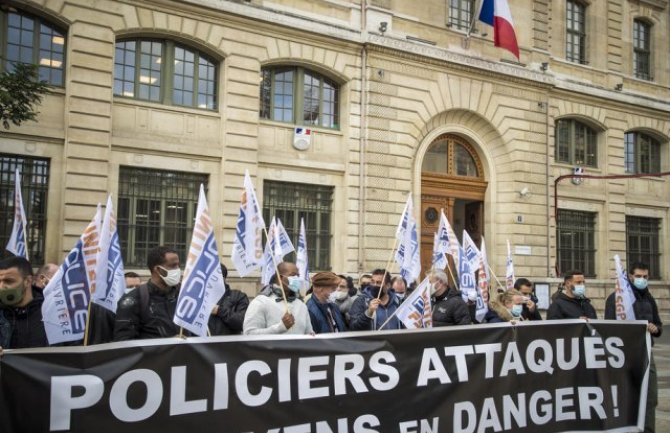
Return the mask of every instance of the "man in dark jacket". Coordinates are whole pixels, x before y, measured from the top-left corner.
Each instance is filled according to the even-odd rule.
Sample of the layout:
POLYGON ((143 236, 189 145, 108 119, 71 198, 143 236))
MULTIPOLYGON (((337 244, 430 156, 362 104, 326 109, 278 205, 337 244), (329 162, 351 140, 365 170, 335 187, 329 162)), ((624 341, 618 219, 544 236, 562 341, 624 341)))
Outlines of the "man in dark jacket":
POLYGON ((558 294, 550 306, 547 312, 547 320, 573 319, 597 319, 597 315, 595 310, 590 301, 586 296, 585 278, 583 272, 574 270, 565 274, 564 278, 563 291, 558 294))
POLYGON ((47 347, 48 343, 42 319, 41 307, 44 299, 41 290, 32 286, 33 279, 31 265, 27 259, 20 257, 10 257, 0 261, 0 348, 12 349, 36 347, 47 347))
POLYGON ((314 333, 318 334, 323 333, 334 333, 346 331, 346 326, 342 315, 337 306, 331 301, 335 299, 331 295, 336 291, 341 280, 339 276, 331 272, 321 272, 316 274, 312 278, 312 286, 313 290, 312 295, 306 304, 314 333))
POLYGON ((521 317, 525 320, 543 320, 537 307, 538 298, 535 295, 533 289, 533 285, 531 281, 525 278, 518 278, 514 284, 514 288, 528 299, 522 304, 523 308, 521 317))
POLYGON ((433 313, 432 317, 433 323, 433 327, 471 324, 472 322, 468 306, 462 297, 460 290, 449 287, 447 275, 442 271, 434 271, 429 274, 429 281, 431 285, 431 289, 432 297, 431 301, 433 313))
MULTIPOLYGON (((114 341, 141 339, 172 337, 179 334, 179 327, 173 323, 173 319, 177 303, 181 276, 179 257, 174 249, 164 246, 160 246, 151 250, 148 255, 147 265, 151 273, 150 281, 124 295, 118 303, 114 329, 114 341)), ((185 335, 190 335, 185 331, 185 335)))
POLYGON ((227 277, 227 268, 222 262, 221 268, 225 286, 225 292, 215 307, 213 308, 208 325, 211 335, 226 335, 241 334, 243 329, 244 317, 249 305, 249 300, 246 294, 238 290, 231 289, 229 285, 225 280, 227 277))
MULTIPOLYGON (((628 277, 635 299, 633 306, 635 317, 630 319, 643 320, 647 320, 647 328, 653 338, 661 337, 662 329, 662 323, 659 316, 657 303, 649 291, 648 287, 649 271, 649 266, 641 262, 636 262, 629 266, 629 273, 628 277)), ((655 432, 655 413, 658 402, 658 394, 657 373, 653 353, 651 359, 645 422, 645 433, 655 432)), ((606 299, 605 319, 610 320, 616 320, 616 292, 614 292, 606 299)), ((654 343, 654 339, 652 339, 652 346, 654 343)))
POLYGON ((354 302, 350 311, 350 317, 349 330, 380 330, 383 324, 383 330, 400 329, 402 326, 397 317, 392 317, 399 306, 400 302, 395 293, 391 287, 391 276, 383 269, 376 269, 372 274, 370 283, 362 289, 362 293, 354 302))

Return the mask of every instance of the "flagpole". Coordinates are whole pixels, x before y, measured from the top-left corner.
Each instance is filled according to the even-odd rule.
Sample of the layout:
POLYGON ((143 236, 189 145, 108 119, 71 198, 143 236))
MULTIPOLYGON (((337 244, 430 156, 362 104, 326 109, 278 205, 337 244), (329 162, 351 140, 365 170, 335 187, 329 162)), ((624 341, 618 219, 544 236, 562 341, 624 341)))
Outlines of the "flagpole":
POLYGON ((466 39, 469 39, 473 29, 478 16, 481 12, 481 8, 483 4, 483 0, 479 3, 479 8, 477 8, 477 12, 473 14, 473 15, 470 26, 466 35, 466 39))
POLYGON ((460 286, 457 279, 454 276, 452 272, 451 267, 448 260, 447 267, 447 269, 449 273, 449 274, 454 282, 454 285, 455 283, 457 289, 460 290, 460 286))
MULTIPOLYGON (((391 265, 398 241, 398 240, 396 236, 394 243, 389 259, 384 270, 385 271, 382 280, 382 289, 385 284, 386 279, 386 275, 388 275, 389 274, 388 269, 391 265)), ((380 299, 382 292, 381 287, 377 296, 377 299, 380 299)))
MULTIPOLYGON (((285 307, 285 312, 288 313, 288 301, 285 293, 283 284, 276 260, 275 261, 274 251, 271 251, 271 255, 278 282, 280 286, 285 307)), ((270 240, 267 230, 265 226, 263 226, 263 230, 266 236, 266 239, 270 240)), ((276 240, 279 242, 279 239, 276 240)))
POLYGON ((84 340, 83 345, 86 347, 88 344, 88 339, 90 323, 91 311, 91 305, 92 301, 89 297, 89 301, 87 309, 87 316, 85 326, 84 340))
POLYGON ((504 286, 502 285, 497 277, 488 263, 487 262, 487 266, 492 275, 498 284, 499 287, 505 289, 506 291, 506 286, 504 286))

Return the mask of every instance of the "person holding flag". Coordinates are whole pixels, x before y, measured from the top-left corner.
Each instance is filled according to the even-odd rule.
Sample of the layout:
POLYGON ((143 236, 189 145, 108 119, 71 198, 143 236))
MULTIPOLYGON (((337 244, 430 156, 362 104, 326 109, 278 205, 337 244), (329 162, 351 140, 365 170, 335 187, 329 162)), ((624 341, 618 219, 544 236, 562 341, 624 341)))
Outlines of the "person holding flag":
POLYGON ((435 327, 461 325, 467 325, 472 323, 471 316, 467 304, 463 299, 460 290, 449 287, 449 277, 442 271, 433 271, 428 274, 430 287, 432 310, 432 326, 435 327))
MULTIPOLYGON (((615 260, 617 271, 617 290, 607 297, 605 311, 605 320, 647 320, 647 329, 652 337, 652 348, 656 339, 662 335, 662 323, 658 311, 657 303, 648 288, 649 266, 642 262, 634 262, 629 267, 629 272, 627 277, 617 254, 615 260), (626 296, 626 292, 633 297, 626 296)), ((656 364, 652 353, 650 361, 649 380, 645 420, 645 432, 655 432, 655 413, 658 402, 658 384, 656 364)))
POLYGON ((182 273, 180 267, 180 260, 177 251, 170 247, 160 246, 150 250, 147 259, 147 266, 151 274, 149 281, 124 295, 118 303, 114 329, 114 341, 119 341, 139 339, 164 338, 177 336, 180 332, 179 327, 172 321, 176 310, 182 273))
POLYGON ((391 276, 385 269, 377 269, 372 272, 371 280, 369 284, 363 288, 362 293, 354 302, 350 311, 350 330, 379 330, 383 324, 385 330, 397 329, 401 329, 401 323, 397 317, 392 317, 400 304, 400 302, 391 286, 391 276))

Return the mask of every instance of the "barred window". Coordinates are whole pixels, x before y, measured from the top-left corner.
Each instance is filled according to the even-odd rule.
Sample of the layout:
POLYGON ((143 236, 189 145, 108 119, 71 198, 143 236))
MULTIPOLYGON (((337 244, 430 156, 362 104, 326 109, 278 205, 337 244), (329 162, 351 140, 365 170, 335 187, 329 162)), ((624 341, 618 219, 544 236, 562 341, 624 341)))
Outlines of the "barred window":
POLYGON ((339 129, 339 86, 333 81, 315 72, 298 67, 276 67, 263 69, 261 73, 260 100, 261 104, 259 112, 260 118, 283 122, 335 129, 339 129))
POLYGON ((147 255, 152 248, 162 245, 173 247, 178 253, 182 264, 184 264, 190 243, 197 206, 200 184, 204 184, 207 189, 208 175, 130 167, 121 167, 119 174, 119 195, 117 225, 125 266, 145 268, 147 255))
POLYGON ((50 170, 49 160, 29 157, 18 155, 0 154, 0 203, 4 203, 0 210, 0 248, 5 256, 10 254, 3 249, 11 236, 14 218, 15 171, 18 167, 21 178, 21 185, 23 204, 27 220, 28 254, 32 265, 42 265, 45 261, 45 247, 46 235, 48 186, 50 170))
POLYGON ((572 119, 566 119, 556 121, 556 161, 580 166, 597 167, 597 136, 596 131, 585 124, 572 119))
POLYGON ((5 69, 13 71, 13 64, 18 62, 38 65, 39 78, 54 86, 64 86, 65 56, 65 32, 59 29, 51 23, 42 18, 28 14, 24 12, 10 9, 8 12, 0 11, 2 30, 2 51, 0 55, 3 59, 5 69))
POLYGON ((469 30, 473 16, 473 0, 450 0, 449 5, 449 17, 448 24, 453 28, 466 31, 469 30))
POLYGON ((216 79, 217 75, 215 62, 200 52, 169 41, 136 39, 116 42, 114 74, 114 95, 166 104, 186 106, 212 110, 216 108, 216 79))
POLYGON ((633 29, 633 46, 634 50, 633 54, 634 72, 635 77, 646 80, 651 80, 651 26, 646 22, 639 20, 634 20, 633 29))
POLYGON ((661 172, 661 143, 657 140, 649 135, 639 132, 629 132, 624 135, 625 145, 625 156, 624 160, 626 173, 640 173, 644 174, 657 173, 661 172))
POLYGON ((557 248, 559 269, 562 273, 571 270, 582 270, 586 277, 596 277, 595 266, 595 213, 560 209, 558 210, 557 231, 557 248))
POLYGON ((582 64, 586 64, 586 6, 579 1, 567 0, 566 5, 566 59, 571 62, 582 64))
POLYGON ((642 217, 626 216, 627 254, 627 266, 638 261, 649 264, 649 275, 650 279, 660 279, 660 258, 661 256, 659 242, 661 220, 656 218, 648 218, 642 217))
MULTIPOLYGON (((280 219, 293 243, 297 248, 300 226, 300 219, 304 218, 307 241, 309 266, 311 271, 323 271, 331 269, 331 255, 330 251, 331 235, 332 200, 334 188, 330 186, 314 185, 273 181, 265 181, 263 186, 264 190, 263 205, 263 215, 267 224, 274 215, 280 219)), ((295 261, 295 252, 283 259, 289 261, 295 261)))

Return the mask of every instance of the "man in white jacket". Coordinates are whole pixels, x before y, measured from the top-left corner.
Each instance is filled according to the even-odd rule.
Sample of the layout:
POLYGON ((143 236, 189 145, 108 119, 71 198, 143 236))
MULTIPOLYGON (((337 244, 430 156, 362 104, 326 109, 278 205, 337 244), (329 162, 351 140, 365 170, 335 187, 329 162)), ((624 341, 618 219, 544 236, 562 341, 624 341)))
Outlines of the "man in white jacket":
POLYGON ((298 275, 298 270, 295 264, 288 262, 283 262, 277 265, 284 289, 285 301, 275 273, 270 282, 269 290, 265 290, 251 301, 245 315, 243 327, 243 334, 248 335, 275 334, 313 334, 313 331, 307 307, 298 297, 299 291, 302 286, 302 281, 298 275))

